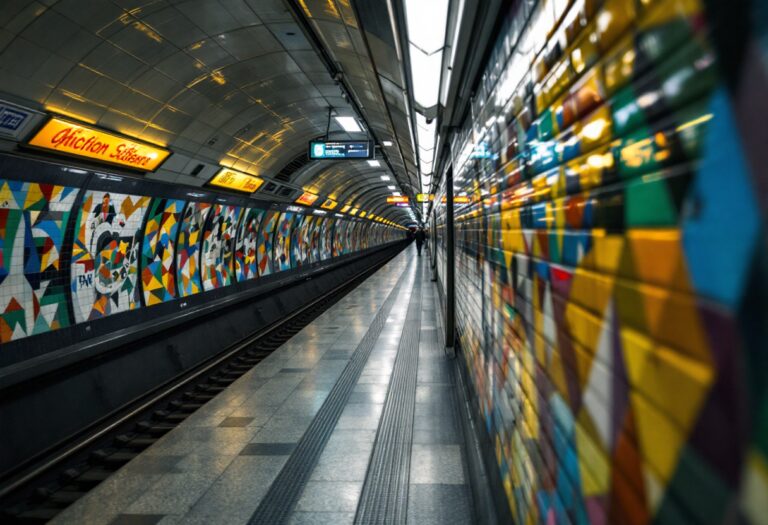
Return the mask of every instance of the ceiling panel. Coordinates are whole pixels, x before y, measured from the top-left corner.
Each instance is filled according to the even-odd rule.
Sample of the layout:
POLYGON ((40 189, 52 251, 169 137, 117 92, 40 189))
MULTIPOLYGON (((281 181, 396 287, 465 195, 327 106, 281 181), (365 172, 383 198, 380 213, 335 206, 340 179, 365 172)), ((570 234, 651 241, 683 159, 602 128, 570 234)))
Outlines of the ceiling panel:
MULTIPOLYGON (((152 176, 167 181, 203 184, 183 171, 202 162, 209 172, 222 163, 270 178, 306 151, 308 141, 326 134, 329 106, 341 115, 355 114, 305 30, 304 23, 284 0, 100 0, 96 8, 92 0, 59 0, 54 2, 4 1, 0 14, 0 98, 12 98, 34 108, 78 118, 112 130, 168 146, 181 159, 152 176)), ((367 42, 353 4, 331 0, 306 0, 306 16, 329 55, 342 67, 348 88, 363 107, 363 116, 379 140, 400 140, 401 122, 393 122, 389 105, 397 101, 397 90, 382 90, 378 74, 396 78, 396 60, 387 55, 386 32, 371 29, 384 44, 376 43, 375 61, 369 54, 367 42)), ((309 163, 294 174, 287 185, 295 189, 311 187, 325 195, 347 196, 364 194, 384 198, 387 184, 379 178, 388 167, 372 168, 365 161, 337 163, 309 163)), ((407 178, 401 148, 386 149, 399 179, 407 178)), ((332 120, 330 129, 334 138, 350 138, 332 120)), ((396 107, 397 120, 403 120, 402 110, 396 107)))

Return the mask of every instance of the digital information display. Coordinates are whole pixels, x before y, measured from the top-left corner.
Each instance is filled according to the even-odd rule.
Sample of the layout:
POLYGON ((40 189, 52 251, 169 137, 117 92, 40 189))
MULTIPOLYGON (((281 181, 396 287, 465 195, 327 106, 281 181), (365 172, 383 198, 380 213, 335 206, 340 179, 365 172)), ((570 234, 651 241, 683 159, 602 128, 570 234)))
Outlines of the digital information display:
POLYGON ((374 150, 373 141, 312 141, 309 145, 309 158, 314 160, 368 159, 373 158, 374 150))

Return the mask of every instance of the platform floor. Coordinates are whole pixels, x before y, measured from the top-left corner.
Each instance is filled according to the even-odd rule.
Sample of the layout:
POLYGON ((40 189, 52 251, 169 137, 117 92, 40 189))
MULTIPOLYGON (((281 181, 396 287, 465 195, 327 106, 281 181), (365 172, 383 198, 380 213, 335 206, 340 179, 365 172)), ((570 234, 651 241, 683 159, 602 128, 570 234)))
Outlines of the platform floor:
POLYGON ((473 515, 460 418, 454 391, 452 366, 438 342, 434 289, 426 257, 417 258, 413 244, 262 362, 135 459, 59 515, 53 524, 215 524, 261 523, 332 524, 381 522, 430 524, 471 523, 473 515))

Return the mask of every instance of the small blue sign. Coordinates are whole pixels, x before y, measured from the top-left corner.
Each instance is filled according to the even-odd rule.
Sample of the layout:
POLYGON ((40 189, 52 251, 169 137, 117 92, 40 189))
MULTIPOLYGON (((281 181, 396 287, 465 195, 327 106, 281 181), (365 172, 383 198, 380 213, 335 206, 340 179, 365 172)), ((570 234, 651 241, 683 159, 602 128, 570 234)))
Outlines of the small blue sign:
POLYGON ((29 116, 30 114, 16 110, 0 104, 0 129, 2 129, 14 132, 19 130, 19 129, 29 116))

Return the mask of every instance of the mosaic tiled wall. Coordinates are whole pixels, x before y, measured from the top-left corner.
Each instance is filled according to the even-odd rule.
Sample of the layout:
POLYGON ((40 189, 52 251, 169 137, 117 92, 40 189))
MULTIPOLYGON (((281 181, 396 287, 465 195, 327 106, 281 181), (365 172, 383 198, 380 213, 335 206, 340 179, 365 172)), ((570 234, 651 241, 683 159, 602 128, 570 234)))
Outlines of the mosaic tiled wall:
POLYGON ((143 218, 150 200, 146 197, 89 190, 85 194, 77 220, 78 228, 72 252, 71 271, 71 290, 75 321, 82 322, 137 308, 140 304, 138 281, 139 240, 143 218))
POLYGON ((202 256, 203 260, 202 267, 203 286, 206 291, 230 285, 233 279, 234 259, 233 261, 235 236, 242 211, 242 208, 236 206, 216 204, 213 208, 203 235, 203 241, 202 256))
POLYGON ((242 282, 257 277, 257 250, 259 226, 265 211, 255 208, 249 208, 244 212, 244 216, 239 225, 235 250, 235 272, 238 282, 242 282))
POLYGON ((283 212, 280 217, 274 238, 274 263, 276 271, 283 271, 291 268, 291 233, 295 214, 290 212, 283 212))
MULTIPOLYGON (((312 240, 319 237, 313 217, 292 213, 282 214, 278 211, 219 204, 125 194, 0 178, 0 343, 6 343, 126 311, 147 307, 247 280, 276 271, 289 270, 310 262, 312 240), (299 251, 292 250, 291 241, 300 237, 299 251), (272 267, 272 253, 278 265, 272 267)), ((363 227, 364 222, 328 218, 323 221, 333 232, 333 223, 349 223, 351 227, 363 227)), ((395 230, 376 224, 387 242, 401 237, 395 230)))
POLYGON ((178 240, 178 250, 176 263, 178 276, 177 281, 179 288, 179 295, 183 297, 193 295, 202 291, 200 275, 200 243, 203 229, 212 206, 208 203, 200 202, 191 202, 186 206, 180 229, 178 240))
POLYGON ((334 230, 334 224, 332 220, 328 218, 323 220, 321 231, 320 256, 321 260, 325 260, 333 257, 334 230))
POLYGON ((175 199, 154 199, 149 210, 144 231, 141 255, 141 278, 145 305, 149 306, 174 299, 176 295, 174 252, 177 233, 182 211, 184 207, 184 201, 175 199))
POLYGON ((456 207, 457 328, 479 410, 490 436, 511 512, 517 523, 703 523, 768 523, 768 272, 766 234, 768 163, 765 151, 768 89, 765 3, 683 0, 515 1, 472 107, 472 117, 453 143, 455 184, 473 203, 456 207))
POLYGON ((273 260, 273 235, 280 215, 280 211, 267 211, 263 219, 259 235, 259 243, 257 251, 258 269, 260 277, 273 273, 274 269, 273 260))
POLYGON ((66 270, 69 262, 61 257, 66 226, 77 195, 76 188, 46 184, 40 184, 0 179, 0 343, 68 326, 70 322, 67 310, 67 297, 69 285, 66 270))
POLYGON ((322 217, 318 217, 314 219, 315 226, 311 234, 310 248, 311 260, 314 263, 321 260, 321 251, 322 237, 323 225, 326 220, 322 217))
POLYGON ((308 253, 306 240, 306 232, 311 222, 311 216, 297 215, 294 222, 291 235, 291 266, 294 268, 300 267, 308 263, 308 253))

